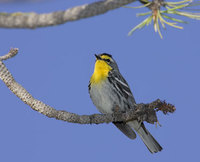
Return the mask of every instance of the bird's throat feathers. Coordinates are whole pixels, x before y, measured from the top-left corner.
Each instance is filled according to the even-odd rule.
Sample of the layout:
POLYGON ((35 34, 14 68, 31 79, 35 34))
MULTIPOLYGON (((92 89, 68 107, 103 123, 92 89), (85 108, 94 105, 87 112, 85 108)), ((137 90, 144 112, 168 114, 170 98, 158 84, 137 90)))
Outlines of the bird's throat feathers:
POLYGON ((107 78, 108 76, 109 71, 113 70, 112 69, 105 61, 101 60, 96 60, 94 71, 94 72, 91 78, 90 82, 93 83, 99 83, 107 78))

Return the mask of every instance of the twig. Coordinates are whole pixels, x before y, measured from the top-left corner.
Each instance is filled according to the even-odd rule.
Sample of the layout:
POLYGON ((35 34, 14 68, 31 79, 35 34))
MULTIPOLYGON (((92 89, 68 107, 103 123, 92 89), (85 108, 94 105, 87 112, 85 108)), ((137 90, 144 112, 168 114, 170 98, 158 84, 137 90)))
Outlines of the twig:
POLYGON ((10 53, 3 55, 5 56, 0 56, 0 61, 6 60, 10 58, 15 56, 18 52, 18 48, 13 48, 8 52, 10 53))

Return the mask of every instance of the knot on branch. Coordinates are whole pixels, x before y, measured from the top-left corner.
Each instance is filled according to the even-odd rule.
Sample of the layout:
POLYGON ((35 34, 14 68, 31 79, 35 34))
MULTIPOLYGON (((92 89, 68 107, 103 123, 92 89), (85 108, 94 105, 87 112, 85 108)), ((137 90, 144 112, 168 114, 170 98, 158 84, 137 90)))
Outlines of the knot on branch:
POLYGON ((176 109, 175 106, 169 103, 164 102, 166 101, 160 101, 159 99, 155 101, 157 101, 156 105, 157 103, 155 110, 157 111, 161 111, 165 114, 169 113, 173 113, 176 109))
POLYGON ((161 10, 159 9, 163 6, 164 8, 165 4, 164 0, 153 0, 152 3, 151 2, 149 6, 148 6, 150 10, 154 11, 155 10, 161 10))
POLYGON ((158 122, 156 112, 161 111, 165 114, 169 113, 173 113, 176 109, 175 106, 169 103, 164 102, 166 101, 160 101, 162 100, 158 99, 153 102, 148 104, 142 104, 144 103, 138 104, 137 105, 136 110, 135 112, 137 117, 138 115, 138 120, 145 121, 152 124, 155 122, 158 122))

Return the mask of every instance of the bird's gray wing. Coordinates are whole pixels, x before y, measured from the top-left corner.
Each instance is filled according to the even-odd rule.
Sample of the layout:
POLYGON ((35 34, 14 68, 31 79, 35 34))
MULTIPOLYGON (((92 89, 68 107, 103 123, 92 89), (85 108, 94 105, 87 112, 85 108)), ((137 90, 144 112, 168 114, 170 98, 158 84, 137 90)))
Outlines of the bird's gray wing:
POLYGON ((127 124, 123 122, 113 122, 114 125, 122 132, 128 137, 131 139, 135 139, 136 137, 136 135, 132 128, 127 124))
POLYGON ((133 95, 128 84, 121 74, 119 73, 121 72, 111 71, 110 73, 110 77, 108 79, 113 85, 118 92, 124 97, 127 102, 128 107, 133 108, 134 108, 135 103, 136 103, 133 95))

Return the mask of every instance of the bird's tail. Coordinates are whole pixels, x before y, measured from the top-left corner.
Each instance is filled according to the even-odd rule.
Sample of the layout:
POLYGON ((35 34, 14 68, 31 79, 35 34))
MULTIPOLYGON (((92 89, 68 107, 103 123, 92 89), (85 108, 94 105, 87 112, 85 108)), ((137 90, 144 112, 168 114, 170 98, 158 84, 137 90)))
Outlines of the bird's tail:
POLYGON ((150 133, 145 127, 143 123, 143 121, 140 125, 139 122, 137 120, 133 120, 135 121, 128 122, 129 126, 131 126, 139 135, 144 143, 151 153, 155 153, 162 150, 162 147, 160 145, 154 138, 150 133))

